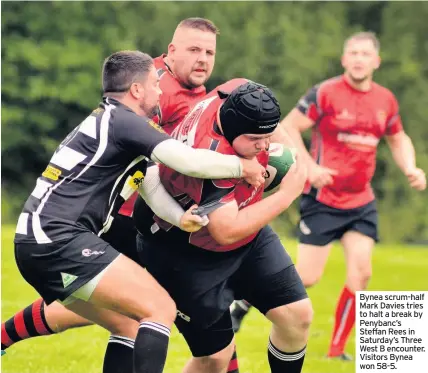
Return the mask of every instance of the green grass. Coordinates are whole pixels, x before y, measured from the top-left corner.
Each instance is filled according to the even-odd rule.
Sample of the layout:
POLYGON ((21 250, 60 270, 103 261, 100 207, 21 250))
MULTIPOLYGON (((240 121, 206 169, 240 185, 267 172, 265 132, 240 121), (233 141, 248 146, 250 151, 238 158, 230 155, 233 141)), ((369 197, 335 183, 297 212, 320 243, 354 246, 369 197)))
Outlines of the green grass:
MULTIPOLYGON (((97 373, 102 371, 103 355, 108 337, 108 333, 99 327, 93 326, 69 331, 57 335, 36 338, 19 343, 9 349, 6 355, 1 358, 2 373, 97 373)), ((344 281, 345 275, 344 260, 339 247, 334 247, 321 283, 308 291, 314 306, 315 312, 304 370, 303 373, 351 373, 355 371, 354 364, 326 360, 325 355, 331 332, 336 301, 344 281)), ((374 276, 370 285, 370 290, 428 290, 428 278, 426 274, 426 248, 419 248, 399 246, 383 246, 379 245, 374 252, 374 276)), ((37 294, 21 277, 16 267, 13 252, 13 227, 4 226, 2 232, 2 263, 1 267, 2 279, 2 320, 5 320, 38 298, 37 294)), ((270 328, 268 322, 258 312, 252 310, 237 337, 238 354, 241 373, 262 373, 269 372, 266 350, 268 336, 270 328)), ((175 329, 172 334, 165 373, 179 373, 190 354, 180 334, 175 329)), ((296 242, 291 241, 286 243, 292 256, 296 254, 296 242)), ((353 335, 346 351, 354 355, 355 344, 353 335)))

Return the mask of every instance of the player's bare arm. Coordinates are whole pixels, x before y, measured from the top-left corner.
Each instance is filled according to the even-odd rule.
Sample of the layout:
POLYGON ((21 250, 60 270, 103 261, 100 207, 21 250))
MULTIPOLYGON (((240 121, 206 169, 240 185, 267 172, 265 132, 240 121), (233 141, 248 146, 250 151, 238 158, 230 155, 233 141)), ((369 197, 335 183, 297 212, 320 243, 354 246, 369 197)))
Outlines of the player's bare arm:
POLYGON ((157 216, 187 232, 193 232, 197 231, 208 222, 208 218, 191 214, 191 211, 197 207, 197 205, 192 206, 188 211, 184 211, 180 204, 167 192, 160 180, 158 167, 156 165, 147 168, 146 176, 143 179, 138 191, 140 195, 157 216))
POLYGON ((284 127, 284 126, 279 125, 276 129, 270 139, 271 144, 272 143, 279 143, 291 148, 295 148, 296 146, 294 141, 291 137, 287 132, 284 127))
POLYGON ((292 203, 302 192, 307 176, 307 169, 305 163, 301 162, 296 162, 282 180, 278 191, 259 202, 258 202, 239 211, 236 201, 231 202, 209 214, 210 223, 208 225, 208 229, 213 238, 222 245, 229 245, 247 237, 256 232, 266 225, 289 207, 292 203))
POLYGON ((321 166, 316 163, 306 148, 301 134, 315 125, 315 122, 302 113, 295 107, 283 120, 280 127, 284 128, 287 133, 291 138, 297 148, 300 159, 302 159, 306 162, 308 169, 308 178, 310 183, 317 188, 321 188, 326 185, 329 185, 333 183, 333 177, 338 174, 336 170, 321 166))
POLYGON ((425 172, 416 166, 415 150, 412 142, 409 136, 403 131, 401 131, 393 135, 387 136, 386 137, 387 142, 393 156, 395 162, 408 179, 409 185, 413 188, 419 191, 425 190, 427 185, 425 172))

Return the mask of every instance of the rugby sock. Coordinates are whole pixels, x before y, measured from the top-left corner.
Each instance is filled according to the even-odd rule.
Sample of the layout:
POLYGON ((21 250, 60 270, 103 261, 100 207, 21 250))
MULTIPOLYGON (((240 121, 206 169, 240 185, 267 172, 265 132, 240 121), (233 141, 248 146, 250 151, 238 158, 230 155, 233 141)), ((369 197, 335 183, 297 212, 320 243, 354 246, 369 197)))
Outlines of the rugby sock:
POLYGON ((272 373, 300 373, 302 369, 306 351, 306 345, 302 350, 295 352, 283 352, 276 348, 269 338, 268 351, 268 358, 270 367, 272 373))
POLYGON ((133 364, 134 344, 135 340, 125 337, 111 335, 109 340, 105 354, 103 366, 103 373, 133 373, 133 364))
POLYGON ((139 329, 134 346, 134 369, 133 373, 162 373, 165 364, 170 334, 170 329, 164 325, 155 322, 145 321, 140 323, 139 329))
POLYGON ((237 356, 236 350, 236 346, 235 346, 233 354, 228 366, 227 373, 239 373, 238 361, 237 356))
POLYGON ((335 317, 335 324, 332 337, 328 354, 329 357, 340 356, 344 351, 345 345, 355 322, 355 295, 346 285, 343 289, 337 305, 335 317))
POLYGON ((15 343, 25 339, 45 335, 54 334, 54 333, 47 324, 44 312, 44 302, 42 297, 32 304, 16 314, 4 323, 2 323, 1 332, 1 348, 3 351, 15 343))

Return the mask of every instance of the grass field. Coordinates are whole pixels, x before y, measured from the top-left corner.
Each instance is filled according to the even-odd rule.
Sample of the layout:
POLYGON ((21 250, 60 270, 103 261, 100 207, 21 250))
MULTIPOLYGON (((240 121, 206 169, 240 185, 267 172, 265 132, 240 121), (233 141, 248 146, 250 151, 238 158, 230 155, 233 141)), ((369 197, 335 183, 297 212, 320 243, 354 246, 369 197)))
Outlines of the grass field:
MULTIPOLYGON (((102 371, 103 355, 109 333, 95 326, 67 331, 58 335, 37 338, 19 343, 10 348, 1 359, 1 372, 6 373, 97 373, 102 371)), ((308 291, 313 302, 315 314, 303 373, 355 373, 354 364, 327 360, 325 355, 333 323, 333 315, 338 294, 343 284, 345 273, 343 257, 339 247, 334 247, 324 277, 319 285, 308 291)), ((379 245, 374 252, 374 277, 370 285, 370 290, 428 290, 427 263, 427 248, 384 246, 379 245)), ((2 294, 2 322, 27 305, 39 297, 35 291, 21 278, 16 267, 13 254, 13 227, 3 225, 1 250, 2 258, 1 268, 2 294)), ((266 350, 269 327, 268 322, 256 311, 252 311, 237 336, 238 355, 241 373, 269 373, 266 350)), ((179 333, 175 329, 172 334, 165 373, 179 373, 190 355, 188 349, 179 333)), ((293 258, 296 251, 296 242, 285 242, 293 258)), ((355 344, 353 335, 346 351, 354 355, 355 344)))

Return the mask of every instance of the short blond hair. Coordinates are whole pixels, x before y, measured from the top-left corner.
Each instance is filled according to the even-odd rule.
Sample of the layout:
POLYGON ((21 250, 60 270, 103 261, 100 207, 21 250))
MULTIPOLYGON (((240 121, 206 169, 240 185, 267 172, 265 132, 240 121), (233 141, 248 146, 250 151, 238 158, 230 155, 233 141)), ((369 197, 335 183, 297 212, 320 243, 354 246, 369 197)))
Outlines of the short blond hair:
POLYGON ((187 28, 196 29, 203 31, 211 32, 217 35, 220 34, 219 28, 211 21, 207 19, 196 17, 191 17, 193 18, 188 18, 183 20, 178 24, 177 29, 183 27, 187 28))
POLYGON ((359 32, 352 35, 345 40, 343 48, 345 49, 349 42, 353 40, 371 40, 374 46, 378 53, 380 50, 380 44, 379 40, 374 32, 368 31, 365 32, 359 32))

